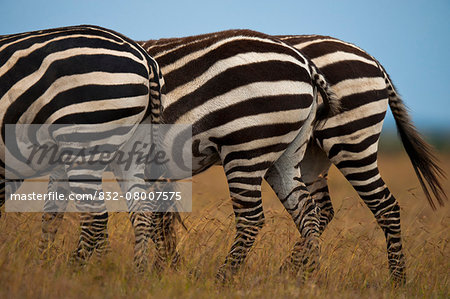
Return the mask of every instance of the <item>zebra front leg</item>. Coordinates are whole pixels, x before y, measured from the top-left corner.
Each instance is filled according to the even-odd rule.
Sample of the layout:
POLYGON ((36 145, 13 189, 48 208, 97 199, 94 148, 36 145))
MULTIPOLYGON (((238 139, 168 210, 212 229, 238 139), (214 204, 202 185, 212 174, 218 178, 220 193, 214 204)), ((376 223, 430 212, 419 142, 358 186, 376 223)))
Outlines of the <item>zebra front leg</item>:
POLYGON ((229 280, 240 268, 246 257, 249 251, 253 245, 258 234, 264 223, 264 216, 261 198, 261 187, 262 177, 247 177, 231 176, 236 173, 228 173, 227 175, 236 223, 236 232, 234 241, 223 265, 220 267, 216 276, 218 280, 223 281, 229 280))

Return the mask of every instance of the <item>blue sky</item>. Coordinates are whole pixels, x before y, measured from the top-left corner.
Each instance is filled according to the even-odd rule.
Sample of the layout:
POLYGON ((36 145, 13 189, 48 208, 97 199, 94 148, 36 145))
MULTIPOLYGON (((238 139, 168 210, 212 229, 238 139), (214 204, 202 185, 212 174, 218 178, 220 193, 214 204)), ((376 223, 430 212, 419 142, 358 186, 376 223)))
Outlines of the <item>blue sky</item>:
MULTIPOLYGON (((331 0, 313 1, 247 1, 243 0, 221 1, 205 1, 95 0, 50 0, 44 1, 0 0, 0 35, 77 24, 95 24, 116 30, 134 39, 142 40, 166 37, 179 37, 234 28, 247 28, 271 34, 319 34, 330 35, 357 44, 379 60, 385 67, 410 110, 413 119, 419 128, 425 129, 432 127, 450 130, 450 98, 449 94, 450 76, 450 0, 407 1, 401 0, 353 1, 347 0, 335 1, 331 0)), ((388 116, 387 123, 392 125, 392 119, 388 116)))

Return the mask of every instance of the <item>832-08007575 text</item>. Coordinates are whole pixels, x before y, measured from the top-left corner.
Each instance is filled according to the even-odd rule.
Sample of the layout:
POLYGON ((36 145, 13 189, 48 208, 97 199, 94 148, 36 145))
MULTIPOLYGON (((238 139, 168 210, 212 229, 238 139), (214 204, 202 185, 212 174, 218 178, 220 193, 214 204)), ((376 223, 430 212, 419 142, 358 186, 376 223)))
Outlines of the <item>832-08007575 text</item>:
POLYGON ((181 192, 158 191, 142 192, 127 192, 123 194, 116 192, 99 192, 97 191, 93 194, 76 194, 72 193, 67 196, 65 194, 58 192, 38 193, 34 192, 28 193, 19 193, 11 194, 9 199, 15 201, 52 201, 61 201, 68 200, 72 201, 104 200, 108 201, 113 200, 120 200, 125 199, 129 201, 134 200, 165 201, 171 201, 175 200, 178 201, 182 200, 181 192))

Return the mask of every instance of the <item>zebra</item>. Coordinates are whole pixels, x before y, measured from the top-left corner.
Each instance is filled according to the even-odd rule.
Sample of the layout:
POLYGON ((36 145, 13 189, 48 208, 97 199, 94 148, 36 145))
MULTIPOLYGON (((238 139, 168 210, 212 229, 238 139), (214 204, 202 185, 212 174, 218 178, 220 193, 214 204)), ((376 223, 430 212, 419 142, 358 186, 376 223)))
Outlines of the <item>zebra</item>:
MULTIPOLYGON (((302 177, 307 188, 320 208, 320 235, 333 217, 334 213, 328 190, 327 178, 328 170, 332 162, 344 174, 373 213, 379 225, 385 233, 387 246, 389 267, 393 281, 397 283, 405 283, 405 263, 401 240, 399 205, 380 176, 377 164, 378 141, 388 104, 393 112, 402 142, 410 158, 426 196, 434 209, 435 205, 425 183, 431 188, 431 192, 441 206, 444 202, 445 196, 439 181, 443 173, 439 166, 430 146, 426 143, 414 127, 404 105, 387 73, 377 60, 355 45, 328 36, 312 35, 277 36, 276 37, 296 48, 311 59, 330 81, 344 111, 324 122, 323 126, 316 126, 303 159, 299 155, 297 162, 301 169, 302 177)), ((158 61, 168 75, 168 81, 177 80, 181 74, 173 63, 179 55, 185 55, 184 64, 195 62, 197 57, 189 55, 197 52, 204 40, 213 38, 214 34, 178 39, 167 39, 156 41, 140 42, 158 61)), ((178 260, 178 255, 175 251, 175 235, 171 224, 172 214, 156 214, 152 220, 153 233, 151 237, 162 251, 167 251, 178 260)), ((288 211, 295 207, 300 197, 282 189, 281 173, 273 167, 266 173, 266 178, 288 211)), ((296 273, 303 262, 299 251, 305 241, 300 241, 295 245, 291 255, 286 259, 281 268, 296 273)))
MULTIPOLYGON (((406 282, 404 254, 402 248, 400 222, 400 209, 398 203, 380 176, 377 164, 378 142, 388 103, 394 116, 401 139, 430 205, 434 210, 436 206, 430 193, 432 193, 439 205, 443 205, 446 198, 440 180, 444 175, 431 148, 416 130, 403 103, 386 71, 378 61, 361 49, 351 44, 332 37, 315 35, 305 36, 275 36, 290 45, 312 60, 330 82, 331 86, 340 102, 342 112, 330 117, 320 126, 315 127, 312 139, 309 143, 304 157, 299 156, 296 164, 300 167, 303 180, 318 207, 320 220, 320 235, 333 217, 334 213, 329 194, 327 180, 328 170, 332 162, 340 170, 355 189, 374 215, 386 238, 389 268, 393 282, 399 284, 406 282)), ((145 42, 141 43, 146 50, 157 59, 166 74, 167 81, 172 81, 171 74, 166 69, 168 64, 170 70, 170 51, 184 52, 188 58, 190 44, 201 43, 202 36, 192 38, 145 42)), ((271 167, 264 177, 274 190, 287 211, 295 210, 302 198, 294 193, 294 189, 284 188, 283 177, 287 175, 284 168, 271 167)), ((302 249, 305 245, 305 239, 296 243, 290 255, 280 268, 296 273, 306 261, 302 249)), ((174 247, 173 241, 168 241, 168 248, 174 247)), ((154 231, 170 231, 166 228, 154 231)))
MULTIPOLYGON (((28 138, 38 144, 54 146, 60 151, 77 149, 86 152, 90 149, 85 146, 103 145, 107 144, 111 153, 117 152, 125 145, 136 129, 137 124, 148 118, 155 123, 160 122, 161 106, 161 91, 164 87, 164 82, 157 64, 137 43, 118 33, 101 27, 89 25, 81 25, 0 36, 0 121, 2 136, 0 143, 0 168, 1 188, 0 203, 5 204, 5 184, 11 180, 9 193, 14 193, 21 184, 23 179, 44 175, 51 170, 46 163, 27 165, 25 150, 18 141, 6 142, 6 129, 8 125, 36 124, 41 126, 37 132, 29 127, 20 132, 21 140, 28 138), (55 129, 54 127, 44 130, 44 125, 60 125, 55 129)), ((82 261, 91 255, 94 244, 99 249, 103 247, 102 236, 107 234, 106 224, 108 215, 104 201, 95 200, 91 202, 75 201, 79 210, 92 212, 81 214, 81 233, 76 250, 72 254, 73 260, 82 261)), ((67 178, 70 191, 76 194, 85 193, 95 194, 101 187, 101 175, 106 166, 95 159, 93 165, 81 162, 62 165, 63 173, 67 178)))
MULTIPOLYGON (((393 282, 397 284, 406 282, 405 267, 405 260, 402 248, 400 221, 400 207, 380 175, 377 163, 378 142, 388 104, 394 117, 401 140, 413 166, 431 208, 436 209, 432 194, 439 205, 443 206, 446 196, 440 181, 445 175, 440 167, 431 147, 426 142, 414 126, 403 102, 386 71, 376 59, 355 45, 327 36, 313 35, 276 36, 296 48, 312 60, 327 78, 340 102, 342 112, 327 119, 323 126, 314 130, 312 142, 308 146, 304 159, 300 163, 306 186, 319 207, 320 215, 320 232, 321 234, 333 217, 334 213, 328 190, 327 177, 331 164, 335 165, 351 184, 376 218, 378 224, 383 231, 386 239, 389 269, 393 282)), ((295 244, 291 257, 285 260, 282 269, 297 268, 296 248, 303 246, 303 240, 295 244)), ((296 204, 296 198, 290 197, 281 203, 287 208, 296 204)))
MULTIPOLYGON (((297 189, 296 194, 304 196, 296 210, 291 210, 298 230, 310 245, 304 254, 311 257, 310 267, 314 267, 319 249, 317 234, 318 225, 317 212, 302 182, 301 174, 292 162, 292 156, 301 158, 311 134, 313 125, 319 121, 316 112, 321 116, 335 112, 338 108, 325 78, 309 60, 293 48, 275 38, 250 30, 231 30, 182 39, 152 41, 141 43, 152 57, 158 57, 161 70, 164 75, 166 95, 162 99, 163 109, 162 122, 170 124, 192 124, 192 148, 182 148, 193 153, 192 174, 197 174, 218 163, 222 163, 226 173, 236 221, 236 235, 232 246, 224 262, 217 272, 218 279, 225 280, 238 271, 264 222, 261 198, 261 184, 266 171, 274 165, 291 168, 290 172, 296 172, 294 177, 285 177, 287 185, 297 189), (325 105, 317 106, 315 88, 323 94, 325 105)), ((158 271, 167 260, 177 261, 173 238, 172 214, 154 213, 155 217, 142 219, 147 226, 151 220, 152 232, 150 236, 157 246, 157 256, 154 267, 158 271)))

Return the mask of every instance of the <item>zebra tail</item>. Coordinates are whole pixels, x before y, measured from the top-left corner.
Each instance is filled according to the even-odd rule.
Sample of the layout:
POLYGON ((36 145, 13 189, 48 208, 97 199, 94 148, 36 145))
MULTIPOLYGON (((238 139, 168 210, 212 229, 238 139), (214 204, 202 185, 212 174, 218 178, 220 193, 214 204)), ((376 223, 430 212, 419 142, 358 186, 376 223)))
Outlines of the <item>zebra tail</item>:
POLYGON ((320 93, 322 97, 323 101, 323 105, 319 106, 316 118, 316 122, 320 121, 337 114, 341 111, 341 108, 339 99, 333 91, 330 85, 325 77, 315 65, 310 62, 311 75, 313 80, 313 83, 320 93))
POLYGON ((150 97, 149 101, 150 103, 150 107, 151 123, 155 124, 159 124, 163 123, 162 116, 163 108, 162 103, 162 99, 165 93, 165 82, 161 71, 159 66, 157 62, 152 58, 143 50, 147 56, 149 67, 151 71, 150 78, 149 77, 150 85, 150 97))
POLYGON ((430 193, 430 189, 440 206, 444 206, 444 200, 448 200, 440 181, 446 178, 445 172, 438 165, 439 161, 434 152, 433 148, 425 141, 412 122, 406 107, 396 90, 385 69, 379 64, 380 69, 383 71, 385 81, 389 94, 389 105, 397 126, 397 130, 403 145, 408 155, 423 190, 432 209, 435 210, 436 206, 430 193))

